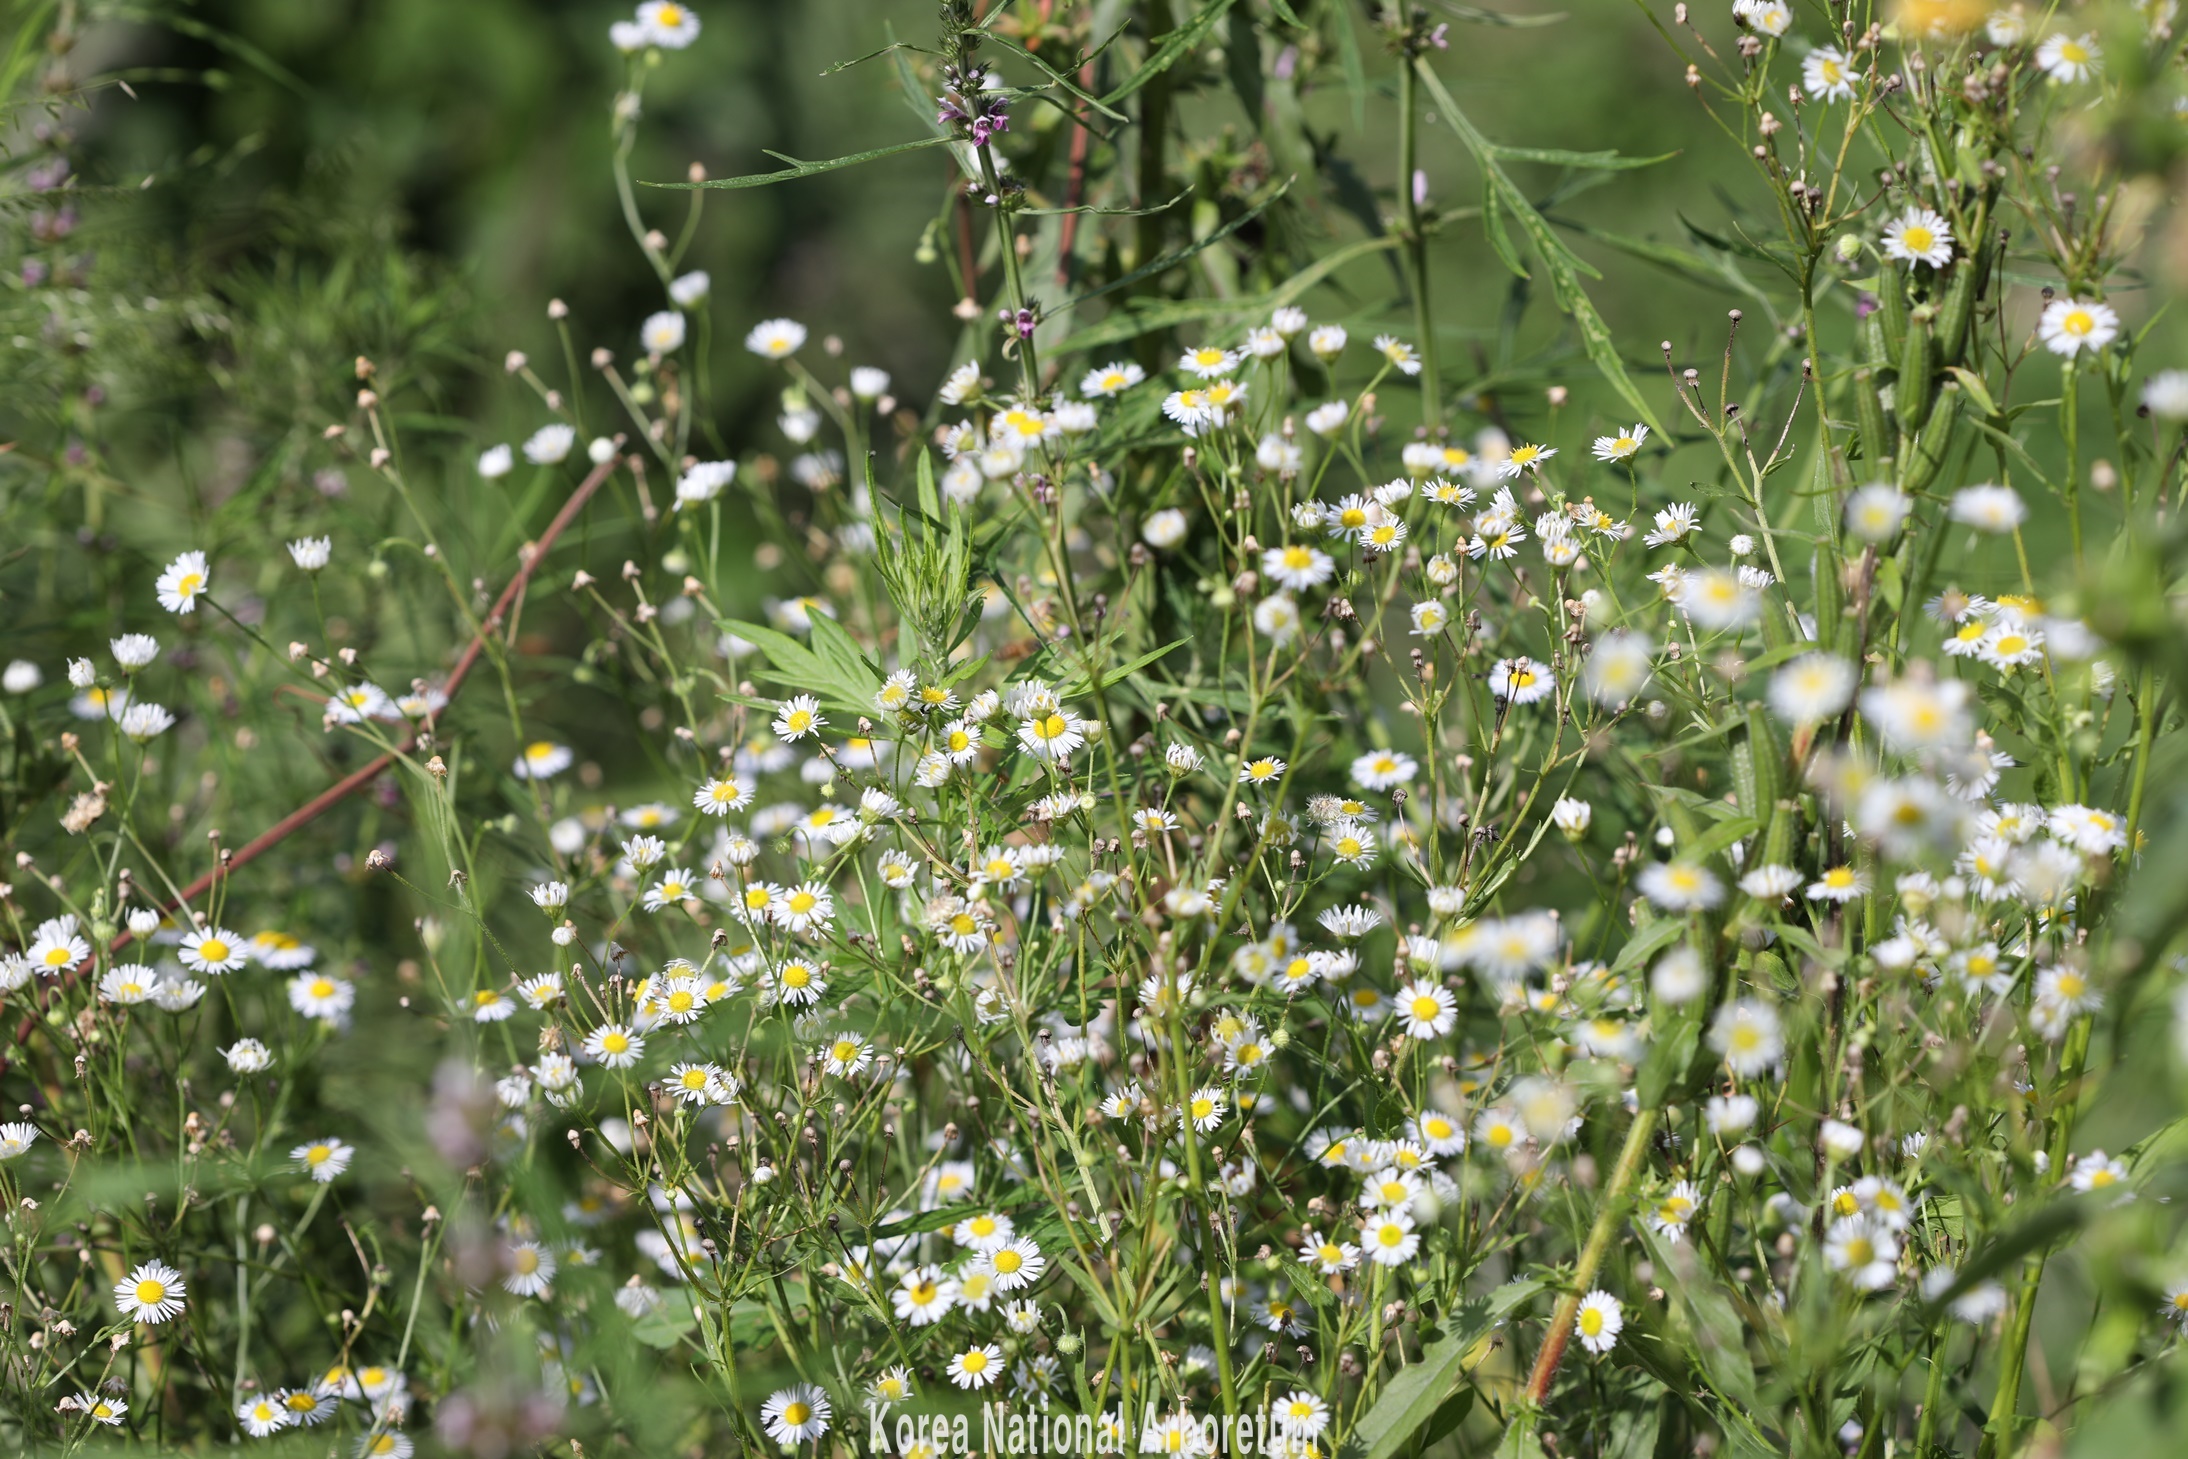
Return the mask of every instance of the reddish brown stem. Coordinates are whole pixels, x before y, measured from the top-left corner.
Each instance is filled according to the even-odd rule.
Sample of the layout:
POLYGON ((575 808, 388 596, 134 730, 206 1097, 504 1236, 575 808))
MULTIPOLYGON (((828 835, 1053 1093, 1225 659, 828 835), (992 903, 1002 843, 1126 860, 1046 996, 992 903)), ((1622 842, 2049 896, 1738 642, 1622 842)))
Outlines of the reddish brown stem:
MULTIPOLYGON (((1090 132, 1075 112, 1073 137, 1071 145, 1065 212, 1061 220, 1057 274, 1058 288, 1068 287, 1079 214, 1070 210, 1080 206, 1083 196, 1086 161, 1089 149, 1090 132)), ((1090 62, 1081 68, 1078 79, 1081 89, 1091 91, 1094 78, 1094 65, 1090 62)))
MULTIPOLYGON (((522 563, 450 671, 444 693, 452 703, 491 635, 499 630, 528 586, 530 578, 561 535, 620 463, 617 457, 596 466, 580 484, 537 542, 520 552, 522 563)), ((219 879, 250 863, 337 804, 363 788, 392 766, 395 754, 409 750, 415 737, 406 733, 395 752, 382 754, 338 781, 261 833, 184 889, 178 901, 164 904, 171 911, 200 897, 219 879)), ((86 959, 58 980, 47 995, 57 992, 93 969, 95 959, 86 959)), ((35 1013, 23 1020, 15 1032, 15 1044, 26 1044, 38 1021, 35 1013)), ((134 939, 125 928, 109 946, 110 952, 120 950, 134 939)), ((0 1076, 12 1066, 10 1056, 0 1053, 0 1076)))

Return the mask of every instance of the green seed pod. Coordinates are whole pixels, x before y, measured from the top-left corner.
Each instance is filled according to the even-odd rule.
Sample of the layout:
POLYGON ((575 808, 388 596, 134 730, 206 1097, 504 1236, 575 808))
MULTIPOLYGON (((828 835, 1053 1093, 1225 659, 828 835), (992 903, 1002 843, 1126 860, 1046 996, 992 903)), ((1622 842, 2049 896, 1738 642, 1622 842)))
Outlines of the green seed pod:
POLYGON ((1879 306, 1872 314, 1881 328, 1886 362, 1897 362, 1903 351, 1908 324, 1907 281, 1898 269, 1888 264, 1879 277, 1876 295, 1879 306))
POLYGON ((1944 296, 1937 327, 1938 356, 1943 365, 1958 365, 1965 354, 1975 303, 1984 291, 1997 249, 1995 237, 1989 226, 1988 199, 1978 203, 1971 215, 1971 237, 1961 240, 1963 254, 1956 262, 1944 296))
POLYGON ((1933 399, 1937 362, 1937 351, 1933 307, 1925 303, 1913 311, 1904 338, 1895 393, 1896 410, 1901 425, 1910 435, 1920 432, 1928 417, 1933 399))
POLYGON ((1888 368, 1894 363, 1886 347, 1879 310, 1872 309, 1857 321, 1857 349, 1862 362, 1875 367, 1888 368))
POLYGON ((1787 752, 1775 725, 1760 706, 1749 709, 1744 737, 1736 747, 1736 754, 1744 752, 1745 764, 1738 762, 1742 811, 1758 820, 1763 829, 1752 844, 1756 846, 1768 845, 1772 839, 1787 752))
POLYGON ((1940 385, 1936 401, 1920 435, 1907 451, 1901 485, 1911 496, 1921 493, 1936 476, 1945 464, 1965 401, 1964 392, 1957 381, 1948 379, 1940 385))
POLYGON ((1838 641, 1843 615, 1842 586, 1833 554, 1823 546, 1819 546, 1812 555, 1811 568, 1817 647, 1827 651, 1835 650, 1838 641))
POLYGON ((1886 479, 1889 474, 1889 464, 1897 449, 1897 432, 1892 420, 1885 412, 1877 371, 1859 368, 1853 376, 1857 419, 1864 456, 1872 479, 1886 479))

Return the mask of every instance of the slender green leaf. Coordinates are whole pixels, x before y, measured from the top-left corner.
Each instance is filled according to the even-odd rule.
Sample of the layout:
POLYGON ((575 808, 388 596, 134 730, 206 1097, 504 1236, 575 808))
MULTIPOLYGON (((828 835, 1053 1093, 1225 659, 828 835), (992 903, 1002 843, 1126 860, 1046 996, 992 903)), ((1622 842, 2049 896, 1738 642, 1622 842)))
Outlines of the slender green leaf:
POLYGON ((1079 87, 1073 79, 1051 66, 1036 53, 1026 49, 1007 37, 990 32, 989 43, 997 45, 1028 62, 1048 77, 1052 84, 1112 119, 1121 122, 1129 121, 1129 116, 1079 87))
POLYGON ((1210 0, 1191 19, 1171 31, 1137 71, 1102 101, 1104 109, 1130 97, 1171 66, 1182 56, 1199 46, 1216 23, 1231 7, 1235 0, 1210 0))
POLYGON ((1428 0, 1429 4, 1439 12, 1465 22, 1504 28, 1537 28, 1558 24, 1568 18, 1566 14, 1558 12, 1535 15, 1527 15, 1488 10, 1450 0, 1428 0))
POLYGON ((770 150, 766 154, 791 165, 775 172, 697 182, 667 183, 647 182, 645 186, 673 190, 709 189, 722 190, 751 188, 789 181, 855 166, 886 157, 946 144, 953 139, 946 135, 939 135, 818 162, 807 162, 770 150))
POLYGON ((1598 171, 1625 171, 1655 166, 1680 154, 1674 152, 1651 157, 1633 157, 1611 150, 1580 152, 1561 149, 1533 148, 1492 144, 1497 160, 1509 162, 1528 162, 1598 171))
POLYGON ((1074 298, 1066 307, 1076 309, 1088 302, 1151 277, 1155 277, 1187 261, 1205 249, 1229 237, 1257 217, 1290 189, 1290 179, 1246 212, 1189 245, 1155 260, 1107 284, 1074 298))
POLYGON ((1482 135, 1460 109, 1439 76, 1424 58, 1415 60, 1416 71, 1450 126, 1457 132, 1485 174, 1485 185, 1530 241, 1549 276, 1555 301, 1574 321, 1591 362, 1643 421, 1661 434, 1665 427, 1629 374, 1607 324, 1595 308, 1580 281, 1580 275, 1596 272, 1573 254, 1500 165, 1498 148, 1482 135))

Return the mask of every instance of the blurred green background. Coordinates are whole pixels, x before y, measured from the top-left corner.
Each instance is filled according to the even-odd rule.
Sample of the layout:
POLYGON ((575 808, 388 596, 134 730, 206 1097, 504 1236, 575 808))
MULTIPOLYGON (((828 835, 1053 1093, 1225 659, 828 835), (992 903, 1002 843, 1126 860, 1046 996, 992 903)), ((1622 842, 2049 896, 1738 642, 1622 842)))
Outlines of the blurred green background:
MULTIPOLYGON (((127 79, 136 98, 110 88, 65 122, 81 140, 83 186, 151 187, 125 206, 91 210, 90 235, 100 246, 158 250, 216 294, 251 285, 311 290, 329 268, 395 241, 456 298, 435 344, 490 379, 505 349, 550 350, 544 302, 558 296, 572 305, 580 345, 631 349, 637 321, 659 305, 659 289, 621 224, 609 168, 609 105, 626 65, 605 36, 628 7, 566 0, 211 0, 189 5, 109 7, 113 21, 87 27, 73 67, 127 79)), ((785 186, 711 195, 689 263, 712 273, 723 342, 725 437, 745 435, 763 379, 732 346, 745 321, 785 312, 846 338, 852 357, 885 365, 920 399, 943 370, 956 336, 945 269, 913 258, 923 227, 942 210, 949 166, 931 151, 785 186)), ((930 40, 933 8, 920 0, 810 0, 794 5, 717 2, 702 5, 703 37, 649 76, 634 176, 675 181, 696 161, 715 177, 774 168, 763 148, 816 159, 925 134, 886 60, 826 76, 825 70, 898 39, 930 40)), ((1699 199, 1726 169, 1721 142, 1679 82, 1680 67, 1636 6, 1594 0, 1541 29, 1457 25, 1440 69, 1489 136, 1538 146, 1685 154, 1646 172, 1618 174, 1562 212, 1625 232, 1679 237, 1676 199, 1699 199)), ((1304 99, 1311 126, 1330 143, 1323 176, 1301 180, 1309 221, 1334 242, 1363 236, 1338 193, 1362 180, 1388 212, 1396 173, 1388 60, 1357 6, 1368 98, 1359 111, 1329 65, 1304 99)), ((1722 301, 1596 248, 1609 276, 1597 289, 1612 324, 1636 341, 1715 337, 1722 301)), ((1513 280, 1462 218, 1437 243, 1437 308, 1447 330, 1493 339, 1513 280)), ((1214 154, 1251 154, 1254 132, 1217 51, 1181 68, 1189 130, 1214 154)), ((1479 178, 1447 130, 1426 130, 1420 158, 1437 206, 1473 207, 1479 178)), ((326 338, 324 359, 292 362, 342 393, 353 342, 326 338)), ((641 193, 649 222, 675 234, 683 198, 641 193)), ((1345 276, 1360 291, 1396 292, 1389 272, 1357 267, 1345 276)), ((1128 236, 1130 222, 1088 219, 1082 252, 1102 229, 1128 236)), ((492 419, 491 397, 461 402, 492 419)))

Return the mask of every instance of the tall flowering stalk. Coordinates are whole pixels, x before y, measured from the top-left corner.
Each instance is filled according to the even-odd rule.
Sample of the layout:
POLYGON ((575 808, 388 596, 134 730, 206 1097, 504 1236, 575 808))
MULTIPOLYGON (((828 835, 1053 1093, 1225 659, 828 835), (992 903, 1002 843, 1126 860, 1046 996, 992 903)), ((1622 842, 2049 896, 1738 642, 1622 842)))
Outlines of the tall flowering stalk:
MULTIPOLYGON (((313 438, 327 485, 166 541, 116 596, 127 627, 8 665, 0 979, 11 1016, 0 1145, 0 1428, 23 1453, 314 1435, 358 1452, 1144 1453, 2018 1455, 2106 1407, 2163 1415, 2188 1311, 2173 1123, 2188 1035, 2164 764, 2185 662, 2173 646, 2187 374, 2139 365, 2144 304, 2109 300, 2158 201, 2128 146, 2062 139, 2062 119, 2139 116, 2175 65, 2167 20, 2037 34, 2024 11, 1921 2, 1888 17, 1744 0, 1729 15, 1651 14, 1749 186, 1681 245, 1601 232, 1598 268, 1538 203, 1528 170, 1630 172, 1638 159, 1497 142, 1458 106, 1444 6, 1377 6, 1397 110, 1391 217, 1292 257, 1318 177, 1256 174, 1268 155, 1318 156, 1297 99, 1317 79, 1373 90, 1345 6, 943 4, 935 46, 890 49, 925 134, 834 160, 652 188, 631 171, 646 76, 702 60, 720 28, 679 2, 649 0, 610 33, 630 68, 610 111, 619 209, 662 298, 634 320, 586 320, 550 303, 542 355, 503 348, 512 433, 449 452, 418 438, 409 382, 357 356, 313 438), (796 317, 731 323, 780 407, 754 436, 718 398, 700 197, 874 165, 931 167, 960 305, 933 380, 904 381, 796 317), (1425 176, 1478 168, 1491 251, 1547 288, 1568 332, 1543 359, 1470 378, 1435 348, 1459 302, 1425 176), (1590 298, 1617 253, 1728 289, 1721 341, 1663 343, 1657 380, 1590 298), (1219 76, 1250 106, 1262 157, 1215 169, 1187 105, 1219 76)), ((88 517, 80 450, 3 457, 12 510, 88 517)))

